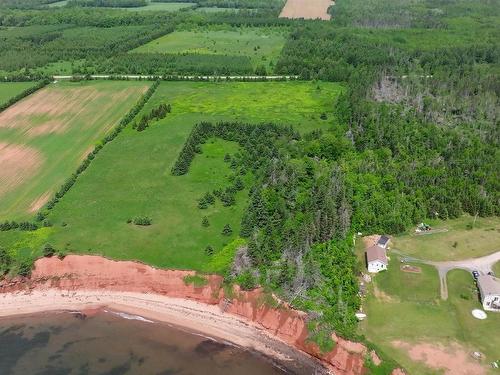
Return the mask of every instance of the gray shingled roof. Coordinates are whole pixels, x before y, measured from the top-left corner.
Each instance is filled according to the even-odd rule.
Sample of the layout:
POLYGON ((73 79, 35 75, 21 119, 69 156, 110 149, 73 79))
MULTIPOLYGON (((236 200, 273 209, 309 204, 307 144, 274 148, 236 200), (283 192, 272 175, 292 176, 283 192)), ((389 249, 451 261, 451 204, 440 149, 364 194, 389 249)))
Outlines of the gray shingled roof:
POLYGON ((387 265, 389 263, 388 262, 385 249, 379 246, 375 245, 370 247, 366 250, 366 254, 368 263, 369 263, 373 261, 378 260, 382 262, 387 265))

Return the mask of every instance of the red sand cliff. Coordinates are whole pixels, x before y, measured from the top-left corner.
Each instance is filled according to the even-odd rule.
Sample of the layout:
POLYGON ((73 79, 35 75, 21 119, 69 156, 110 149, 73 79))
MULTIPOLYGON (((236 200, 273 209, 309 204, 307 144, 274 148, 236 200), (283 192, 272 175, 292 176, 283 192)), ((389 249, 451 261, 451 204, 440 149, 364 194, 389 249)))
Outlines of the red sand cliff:
POLYGON ((247 293, 236 288, 234 295, 228 304, 221 287, 222 277, 215 275, 208 276, 208 284, 202 287, 185 284, 184 277, 195 273, 191 271, 161 270, 139 263, 127 261, 113 261, 97 256, 82 256, 70 255, 61 260, 55 257, 37 260, 30 280, 5 282, 0 285, 0 292, 7 292, 25 289, 58 288, 66 290, 84 290, 105 289, 111 291, 153 293, 173 297, 190 299, 213 305, 218 304, 228 313, 243 317, 257 324, 294 347, 318 358, 337 374, 365 374, 364 359, 367 350, 365 346, 359 343, 352 342, 333 336, 336 343, 335 348, 329 353, 321 354, 316 345, 306 342, 307 332, 304 313, 285 307, 273 309, 261 303, 262 292, 258 289, 247 293))

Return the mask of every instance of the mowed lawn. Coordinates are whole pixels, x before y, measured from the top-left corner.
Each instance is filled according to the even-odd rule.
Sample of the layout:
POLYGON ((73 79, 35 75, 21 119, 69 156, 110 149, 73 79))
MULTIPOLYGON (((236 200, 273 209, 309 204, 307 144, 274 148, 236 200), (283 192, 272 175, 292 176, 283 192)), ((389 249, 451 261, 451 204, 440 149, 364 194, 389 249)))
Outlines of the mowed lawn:
POLYGON ((467 361, 473 361, 468 354, 473 351, 479 351, 486 355, 486 359, 483 363, 486 369, 490 361, 500 359, 498 349, 500 342, 497 329, 500 325, 500 314, 490 313, 485 321, 474 319, 471 314, 472 309, 481 307, 473 280, 470 273, 461 270, 451 271, 448 275, 449 300, 443 302, 439 296, 439 284, 437 272, 433 267, 422 265, 422 273, 418 274, 407 273, 400 270, 400 264, 393 259, 387 272, 376 275, 370 289, 370 294, 363 303, 364 310, 369 317, 359 325, 359 331, 391 358, 395 359, 412 374, 430 374, 442 373, 437 368, 433 368, 421 361, 411 360, 408 349, 416 345, 424 345, 445 348, 444 352, 454 360, 454 355, 459 355, 467 361), (403 346, 396 344, 402 342, 403 346))
POLYGON ((417 258, 427 260, 459 260, 487 255, 500 250, 500 218, 495 217, 487 218, 477 218, 474 222, 474 218, 466 215, 460 218, 446 221, 436 221, 430 222, 433 229, 446 229, 447 232, 418 235, 412 233, 398 236, 393 239, 392 247, 417 258))
POLYGON ((31 87, 36 83, 33 82, 0 82, 0 105, 5 103, 12 98, 21 93, 25 90, 31 87))
POLYGON ((254 68, 261 65, 266 67, 271 72, 278 59, 290 29, 283 27, 264 28, 254 27, 250 28, 242 27, 243 28, 217 29, 200 28, 195 30, 177 31, 163 36, 133 50, 131 52, 144 53, 163 53, 176 54, 193 53, 197 54, 245 56, 249 57, 254 68))
POLYGON ((147 89, 151 83, 143 82, 125 82, 103 81, 78 83, 62 82, 52 84, 24 99, 0 113, 0 158, 2 165, 0 172, 0 220, 18 220, 32 218, 38 209, 42 207, 73 172, 84 158, 112 127, 116 125, 147 89))
MULTIPOLYGON (((218 140, 204 144, 202 155, 197 155, 188 174, 183 176, 172 176, 170 171, 193 125, 203 120, 218 121, 278 122, 307 128, 332 126, 333 120, 319 120, 319 114, 332 108, 340 86, 333 84, 321 84, 318 93, 317 84, 296 82, 278 83, 220 83, 162 82, 142 112, 147 112, 161 103, 172 104, 172 112, 163 120, 154 123, 143 132, 138 132, 129 127, 102 150, 88 169, 50 214, 49 219, 54 223, 53 232, 44 232, 44 241, 48 241, 58 248, 79 253, 96 253, 119 259, 137 259, 156 266, 206 271, 209 258, 204 251, 209 244, 217 252, 238 235, 243 210, 247 203, 248 189, 252 179, 251 175, 246 176, 246 189, 238 193, 235 206, 223 207, 220 202, 207 210, 197 208, 198 199, 215 188, 229 186, 232 171, 224 160, 225 153, 233 154, 238 151, 239 145, 218 140), (148 228, 127 224, 127 220, 136 216, 149 216, 154 223, 148 228), (231 224, 233 236, 223 236, 221 232, 225 224, 231 224), (207 229, 201 225, 203 215, 208 217, 210 225, 207 229)), ((31 245, 12 238, 10 246, 21 251, 31 245)), ((31 243, 43 241, 35 236, 31 243)))

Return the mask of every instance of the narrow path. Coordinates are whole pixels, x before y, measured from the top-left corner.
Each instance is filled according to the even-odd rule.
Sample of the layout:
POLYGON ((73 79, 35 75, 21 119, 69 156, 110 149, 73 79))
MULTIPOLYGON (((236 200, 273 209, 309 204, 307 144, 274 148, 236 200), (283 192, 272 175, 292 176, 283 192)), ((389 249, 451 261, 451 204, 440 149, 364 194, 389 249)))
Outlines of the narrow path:
POLYGON ((416 258, 409 256, 398 250, 394 249, 392 252, 405 258, 405 261, 411 263, 421 263, 434 266, 438 271, 441 288, 441 297, 444 301, 448 298, 447 279, 447 274, 450 270, 457 269, 465 270, 469 272, 476 271, 484 275, 492 271, 492 268, 495 263, 500 262, 500 251, 478 258, 472 258, 456 261, 429 261, 416 258))

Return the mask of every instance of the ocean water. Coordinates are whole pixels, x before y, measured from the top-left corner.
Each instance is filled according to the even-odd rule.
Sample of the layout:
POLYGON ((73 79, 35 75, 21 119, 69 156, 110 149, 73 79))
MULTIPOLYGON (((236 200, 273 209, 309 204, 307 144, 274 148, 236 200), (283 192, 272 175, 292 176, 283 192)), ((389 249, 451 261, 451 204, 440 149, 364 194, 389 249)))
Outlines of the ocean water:
POLYGON ((245 375, 267 375, 289 373, 307 373, 296 369, 292 371, 256 353, 219 341, 161 323, 153 322, 137 316, 107 312, 100 312, 95 315, 87 317, 67 312, 56 312, 0 319, 0 375, 18 375, 100 374, 104 375, 139 374, 147 375, 151 374, 172 375, 176 374, 245 375))

